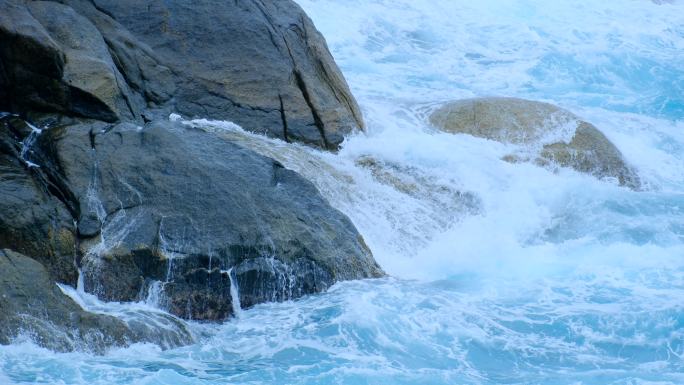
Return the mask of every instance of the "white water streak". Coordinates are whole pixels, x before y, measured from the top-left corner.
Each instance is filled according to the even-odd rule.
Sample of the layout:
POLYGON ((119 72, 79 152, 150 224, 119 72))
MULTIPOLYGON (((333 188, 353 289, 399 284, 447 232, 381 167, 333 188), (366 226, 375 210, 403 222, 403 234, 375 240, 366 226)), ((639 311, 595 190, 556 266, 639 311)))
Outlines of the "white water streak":
POLYGON ((231 267, 227 272, 230 282, 230 290, 231 300, 233 312, 236 318, 240 318, 242 315, 242 310, 241 306, 237 282, 237 278, 234 272, 234 268, 231 267))

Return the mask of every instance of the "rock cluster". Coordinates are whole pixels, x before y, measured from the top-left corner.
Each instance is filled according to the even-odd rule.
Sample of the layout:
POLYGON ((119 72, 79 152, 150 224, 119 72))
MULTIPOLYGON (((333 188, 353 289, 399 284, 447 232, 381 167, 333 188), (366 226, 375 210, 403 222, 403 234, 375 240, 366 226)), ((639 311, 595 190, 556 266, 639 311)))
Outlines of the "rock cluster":
MULTIPOLYGON (((72 0, 50 1, 0 0, 0 112, 0 169, 0 249, 0 277, 4 296, 0 304, 0 344, 28 331, 42 345, 63 351, 88 346, 97 350, 138 341, 158 341, 153 332, 108 316, 87 313, 58 289, 54 282, 75 286, 80 271, 86 291, 106 301, 140 301, 154 291, 158 305, 178 317, 197 320, 222 320, 233 315, 232 284, 243 307, 267 301, 281 301, 324 290, 337 281, 380 276, 384 274, 349 219, 329 205, 312 184, 275 161, 214 134, 167 120, 170 113, 233 121, 250 131, 335 151, 347 133, 364 127, 360 112, 322 37, 305 14, 292 0, 218 2, 206 0, 72 0)), ((192 337, 180 327, 164 346, 186 344, 192 337)))

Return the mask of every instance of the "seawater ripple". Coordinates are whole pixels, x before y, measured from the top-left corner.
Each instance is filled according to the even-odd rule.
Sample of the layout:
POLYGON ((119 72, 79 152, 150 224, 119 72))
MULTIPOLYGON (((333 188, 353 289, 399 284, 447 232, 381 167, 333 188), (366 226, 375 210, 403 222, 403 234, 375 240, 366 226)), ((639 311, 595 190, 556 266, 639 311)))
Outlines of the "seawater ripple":
POLYGON ((684 378, 684 340, 681 298, 684 293, 684 269, 668 274, 670 287, 661 288, 663 270, 654 268, 626 278, 618 271, 599 274, 586 272, 570 282, 554 277, 527 282, 523 291, 517 281, 502 285, 483 280, 451 279, 427 283, 394 279, 342 283, 328 293, 294 302, 261 305, 244 313, 242 319, 211 328, 201 342, 191 347, 162 352, 156 347, 145 344, 111 352, 102 357, 73 353, 55 355, 29 344, 0 348, 2 368, 11 381, 39 383, 184 383, 211 384, 240 383, 334 384, 339 383, 512 383, 519 384, 622 383, 627 384, 658 380, 662 383, 680 383, 684 378))

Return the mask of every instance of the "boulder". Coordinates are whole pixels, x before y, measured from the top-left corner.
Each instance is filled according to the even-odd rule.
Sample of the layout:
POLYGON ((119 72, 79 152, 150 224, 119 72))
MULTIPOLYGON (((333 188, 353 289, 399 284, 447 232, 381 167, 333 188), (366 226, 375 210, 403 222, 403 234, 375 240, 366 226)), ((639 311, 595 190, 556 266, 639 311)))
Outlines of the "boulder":
POLYGON ((35 260, 7 249, 1 249, 0 257, 0 344, 8 344, 20 337, 27 337, 41 346, 58 351, 86 350, 102 354, 107 348, 124 346, 138 342, 156 342, 166 349, 192 343, 192 337, 182 322, 170 316, 157 315, 154 323, 147 323, 140 319, 126 321, 104 314, 87 312, 68 296, 63 293, 49 276, 44 267, 35 260))
POLYGON ((231 120, 250 130, 283 139, 336 150, 346 134, 364 127, 361 113, 323 38, 300 7, 291 0, 223 2, 204 0, 82 0, 42 1, 0 0, 0 103, 1 108, 26 115, 35 110, 56 112, 111 122, 127 121, 139 123, 175 112, 191 117, 231 120))
POLYGON ((621 185, 636 189, 640 186, 638 175, 625 161, 619 150, 597 128, 568 111, 547 103, 514 98, 490 97, 455 101, 441 107, 431 114, 430 121, 432 125, 446 132, 467 134, 501 142, 519 145, 524 148, 523 154, 511 154, 503 159, 510 161, 520 161, 531 160, 541 165, 554 164, 563 167, 570 167, 578 171, 590 174, 598 178, 614 178, 621 185))
POLYGON ((4 76, 0 76, 0 87, 6 88, 6 101, 0 104, 8 105, 12 111, 24 114, 36 109, 53 111, 109 121, 124 119, 135 119, 138 114, 128 100, 130 90, 111 58, 106 44, 96 27, 86 18, 75 12, 72 8, 55 2, 39 1, 0 0, 0 7, 4 10, 0 20, 0 59, 3 63, 4 76))
MULTIPOLYGON (((171 105, 175 111, 188 116, 230 120, 249 130, 335 150, 343 139, 343 135, 364 126, 360 111, 322 36, 301 8, 292 0, 218 2, 207 0, 140 1, 136 0, 94 0, 93 4, 101 13, 111 17, 156 54, 162 64, 170 69, 176 86, 171 105)), ((123 59, 124 72, 135 72, 140 61, 123 59)), ((117 44, 116 57, 135 57, 121 44, 117 44)), ((152 93, 164 94, 167 90, 150 89, 152 93)), ((83 1, 71 1, 72 6, 80 8, 75 4, 83 1)), ((109 21, 95 21, 101 25, 109 21)))
POLYGON ((124 123, 112 126, 102 123, 89 123, 52 129, 42 139, 56 144, 59 162, 79 204, 78 229, 84 253, 83 268, 86 290, 106 300, 131 301, 146 296, 152 283, 162 281, 161 304, 178 316, 195 319, 223 319, 233 314, 228 269, 233 268, 241 302, 246 306, 271 300, 284 300, 322 291, 337 281, 381 276, 382 272, 350 220, 329 205, 312 184, 274 160, 267 158, 217 135, 171 121, 156 121, 142 127, 124 123))

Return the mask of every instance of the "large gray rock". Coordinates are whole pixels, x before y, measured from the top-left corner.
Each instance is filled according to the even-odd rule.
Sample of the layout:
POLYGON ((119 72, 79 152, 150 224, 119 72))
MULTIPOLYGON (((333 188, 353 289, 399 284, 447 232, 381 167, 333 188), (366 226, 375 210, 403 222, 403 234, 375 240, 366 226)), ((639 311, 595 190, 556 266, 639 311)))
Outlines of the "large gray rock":
POLYGON ((125 123, 114 126, 98 123, 75 125, 51 130, 44 140, 56 143, 59 163, 80 205, 79 231, 86 256, 83 261, 86 289, 107 300, 130 301, 147 295, 150 284, 155 281, 164 281, 161 305, 178 316, 195 319, 222 319, 232 315, 229 269, 233 268, 242 304, 246 306, 271 300, 283 300, 322 291, 337 281, 380 276, 382 272, 349 219, 329 205, 312 184, 272 159, 264 157, 211 133, 168 121, 151 123, 143 127, 125 123))
POLYGON ((340 280, 375 277, 383 274, 350 220, 329 205, 311 184, 278 163, 213 134, 161 120, 171 112, 197 117, 231 120, 252 131, 335 151, 347 133, 364 126, 360 112, 321 35, 304 13, 292 0, 248 0, 220 2, 205 0, 66 0, 52 1, 0 0, 0 248, 9 248, 34 258, 6 257, 7 261, 24 264, 17 270, 3 270, 8 294, 19 288, 28 294, 2 304, 7 308, 3 343, 27 326, 47 346, 65 351, 91 338, 96 349, 136 341, 156 341, 165 347, 187 342, 168 317, 171 333, 153 329, 142 319, 122 320, 82 314, 48 285, 50 280, 75 285, 80 266, 86 289, 107 301, 133 301, 145 297, 180 317, 219 321, 234 313, 232 288, 239 288, 239 300, 245 308, 266 301, 279 301, 319 292, 340 280), (103 322, 100 338, 90 337, 93 324, 103 322), (28 319, 15 316, 27 308, 35 308, 28 319), (23 120, 31 120, 44 129, 41 135, 23 120), (40 278, 34 291, 28 290, 34 273, 40 278), (27 305, 20 298, 42 298, 27 305), (49 279, 34 260, 47 267, 49 279), (49 329, 62 333, 51 338, 49 329))
POLYGON ((173 111, 189 116, 231 120, 249 130, 329 149, 337 149, 345 134, 364 127, 361 113, 323 38, 300 7, 290 0, 261 1, 159 0, 80 0, 42 1, 0 0, 0 90, 0 107, 24 114, 39 109, 113 122, 150 120, 173 111))
POLYGON ((0 249, 0 344, 8 344, 20 336, 27 337, 42 346, 59 351, 85 350, 101 353, 110 347, 127 345, 138 342, 153 342, 169 348, 191 343, 192 337, 182 322, 169 316, 157 315, 156 322, 148 324, 142 320, 131 320, 127 322, 113 316, 87 312, 59 289, 41 264, 30 258, 7 249, 0 249))
POLYGON ((171 69, 177 89, 172 104, 178 112, 185 115, 232 120, 246 129, 327 148, 336 148, 345 134, 357 127, 363 127, 362 117, 343 77, 333 60, 323 38, 303 11, 291 0, 222 2, 203 0, 145 1, 133 0, 96 0, 95 4, 99 10, 111 16, 156 53, 162 63, 171 69))
POLYGON ((431 114, 430 121, 433 125, 447 132, 467 134, 501 142, 521 145, 526 151, 526 155, 513 154, 504 158, 510 161, 531 160, 542 165, 554 164, 590 174, 600 178, 614 178, 622 185, 635 189, 639 189, 640 183, 637 173, 625 162, 621 153, 597 128, 568 111, 547 103, 514 98, 489 97, 461 100, 446 104, 431 114))

